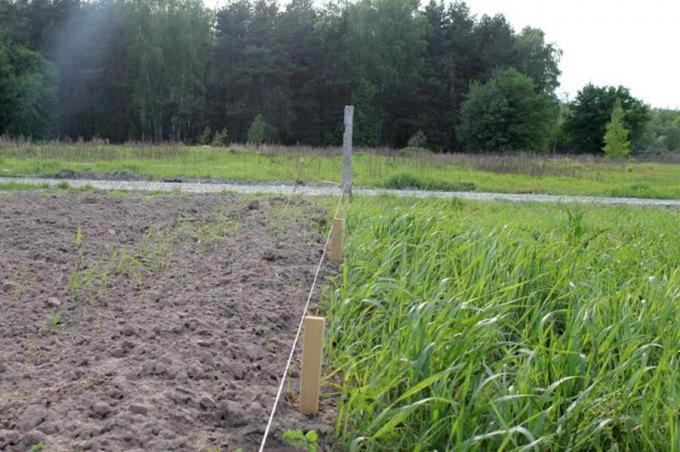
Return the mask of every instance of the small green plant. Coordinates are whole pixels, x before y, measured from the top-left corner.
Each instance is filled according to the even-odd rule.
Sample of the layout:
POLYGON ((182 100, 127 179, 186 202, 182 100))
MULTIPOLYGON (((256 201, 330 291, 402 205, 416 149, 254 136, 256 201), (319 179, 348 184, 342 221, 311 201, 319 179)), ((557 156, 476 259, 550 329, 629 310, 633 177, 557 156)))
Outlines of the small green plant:
POLYGON ((63 326, 61 314, 57 312, 56 312, 52 314, 50 318, 52 327, 54 328, 58 328, 62 326, 63 326))
POLYGON ((82 233, 80 225, 78 225, 76 230, 75 239, 75 245, 79 248, 82 242, 82 233))
POLYGON ((45 446, 43 443, 39 443, 34 445, 29 449, 29 452, 38 452, 44 450, 45 446))
POLYGON ((57 312, 55 312, 50 315, 49 321, 43 321, 38 324, 38 331, 42 334, 44 334, 51 330, 55 330, 60 328, 63 326, 61 314, 57 312))
POLYGON ((292 447, 310 452, 314 452, 318 451, 318 434, 314 431, 310 431, 305 434, 301 430, 297 429, 298 430, 292 430, 286 431, 283 435, 283 440, 292 447))

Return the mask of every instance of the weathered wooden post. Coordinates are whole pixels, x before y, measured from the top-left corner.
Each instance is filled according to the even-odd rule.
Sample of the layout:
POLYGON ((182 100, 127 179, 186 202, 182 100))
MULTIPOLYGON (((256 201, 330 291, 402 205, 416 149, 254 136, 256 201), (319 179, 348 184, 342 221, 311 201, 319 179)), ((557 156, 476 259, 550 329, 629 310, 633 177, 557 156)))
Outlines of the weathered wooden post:
POLYGON ((345 106, 344 111, 344 122, 343 151, 343 180, 342 184, 343 196, 346 202, 351 199, 352 187, 352 150, 353 128, 353 120, 354 106, 345 106))
POLYGON ((338 263, 342 260, 343 256, 343 238, 344 220, 341 218, 334 218, 331 225, 331 234, 329 247, 328 252, 328 258, 331 262, 338 263))
POLYGON ((319 406, 320 384, 322 361, 323 340, 325 325, 325 319, 321 317, 306 316, 304 320, 304 332, 303 345, 302 368, 300 386, 300 411, 305 414, 317 414, 319 406))

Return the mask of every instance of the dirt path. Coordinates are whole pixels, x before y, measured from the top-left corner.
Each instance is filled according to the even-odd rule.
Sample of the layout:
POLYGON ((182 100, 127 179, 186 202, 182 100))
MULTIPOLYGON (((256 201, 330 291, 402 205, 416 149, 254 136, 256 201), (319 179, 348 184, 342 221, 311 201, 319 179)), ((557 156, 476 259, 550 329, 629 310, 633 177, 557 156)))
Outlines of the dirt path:
MULTIPOLYGON (((334 185, 318 185, 296 186, 287 184, 247 183, 158 182, 140 181, 121 181, 69 179, 68 184, 74 187, 91 186, 98 189, 112 190, 177 191, 187 193, 216 193, 227 192, 249 194, 259 193, 284 195, 297 194, 316 196, 339 195, 339 188, 334 185)), ((556 195, 492 193, 478 192, 452 192, 409 190, 354 188, 355 195, 375 196, 388 195, 400 197, 418 197, 457 198, 478 201, 536 202, 543 203, 575 203, 609 205, 620 205, 680 208, 680 200, 649 199, 556 195)), ((3 183, 46 184, 53 186, 66 182, 62 179, 24 178, 0 178, 0 188, 3 183)))
MULTIPOLYGON (((50 451, 95 450, 191 451, 257 449, 324 242, 321 232, 326 213, 301 201, 274 199, 246 202, 233 195, 146 195, 142 193, 64 193, 32 192, 6 192, 0 199, 0 450, 23 451, 38 443, 50 451)), ((324 401, 319 418, 308 418, 293 410, 295 391, 288 393, 276 416, 267 450, 287 450, 279 438, 287 429, 317 430, 327 445, 332 431, 333 409, 324 401)), ((321 278, 328 278, 335 270, 329 266, 323 269, 321 278)), ((296 372, 292 372, 292 389, 297 386, 296 372)))

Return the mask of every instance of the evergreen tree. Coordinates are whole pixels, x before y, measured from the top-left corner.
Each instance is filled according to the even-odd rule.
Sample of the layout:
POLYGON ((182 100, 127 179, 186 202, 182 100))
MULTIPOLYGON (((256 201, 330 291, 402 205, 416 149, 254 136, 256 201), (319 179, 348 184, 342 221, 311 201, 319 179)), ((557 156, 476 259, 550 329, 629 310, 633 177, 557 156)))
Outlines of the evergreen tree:
POLYGON ((628 156, 630 152, 630 143, 628 140, 629 132, 624 125, 624 112, 620 100, 617 99, 615 106, 612 113, 610 121, 606 124, 606 132, 604 136, 604 143, 603 151, 606 156, 618 158, 624 158, 628 156))

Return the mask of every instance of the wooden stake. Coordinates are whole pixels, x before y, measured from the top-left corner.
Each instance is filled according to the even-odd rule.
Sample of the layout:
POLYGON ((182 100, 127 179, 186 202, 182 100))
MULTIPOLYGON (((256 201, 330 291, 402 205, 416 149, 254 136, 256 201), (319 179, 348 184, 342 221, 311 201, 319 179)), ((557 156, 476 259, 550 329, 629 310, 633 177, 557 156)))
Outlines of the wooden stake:
POLYGON ((303 345, 302 368, 300 386, 300 411, 304 414, 317 414, 319 406, 320 384, 322 360, 323 340, 325 325, 325 318, 321 317, 306 316, 304 320, 304 332, 303 345))
POLYGON ((344 220, 341 218, 334 218, 332 224, 331 231, 331 235, 328 253, 328 259, 332 262, 337 263, 341 261, 343 257, 343 247, 342 243, 343 237, 343 226, 344 220))
POLYGON ((345 127, 343 138, 343 193, 351 195, 352 185, 352 150, 353 128, 353 120, 354 106, 345 106, 344 113, 344 129, 345 127))

